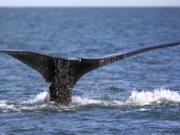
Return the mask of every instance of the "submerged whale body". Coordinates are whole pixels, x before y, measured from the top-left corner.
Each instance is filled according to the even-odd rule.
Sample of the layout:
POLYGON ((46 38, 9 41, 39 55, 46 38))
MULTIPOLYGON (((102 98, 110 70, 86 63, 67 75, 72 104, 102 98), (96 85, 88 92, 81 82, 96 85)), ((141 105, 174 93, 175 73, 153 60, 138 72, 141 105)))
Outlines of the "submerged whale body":
POLYGON ((49 90, 50 94, 50 101, 52 101, 56 103, 64 105, 68 105, 71 102, 72 98, 72 90, 77 81, 79 80, 81 76, 88 72, 103 66, 125 58, 131 56, 148 51, 160 48, 170 47, 178 45, 180 45, 180 42, 176 43, 173 43, 157 45, 138 49, 121 54, 117 54, 105 57, 100 58, 88 59, 84 58, 76 59, 67 59, 56 57, 46 55, 33 52, 29 51, 4 50, 0 50, 0 54, 1 53, 7 54, 17 59, 26 64, 40 73, 43 77, 48 85, 49 90))

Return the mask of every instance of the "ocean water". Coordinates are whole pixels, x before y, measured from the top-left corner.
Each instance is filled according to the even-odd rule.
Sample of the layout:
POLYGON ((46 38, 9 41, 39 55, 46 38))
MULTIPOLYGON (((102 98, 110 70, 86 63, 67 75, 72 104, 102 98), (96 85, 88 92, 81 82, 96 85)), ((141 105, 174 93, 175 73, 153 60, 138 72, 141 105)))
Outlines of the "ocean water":
MULTIPOLYGON (((48 88, 41 76, 29 67, 14 59, 8 56, 0 54, 0 135, 35 135, 39 134, 48 135, 116 135, 180 135, 180 46, 176 46, 152 51, 134 56, 101 68, 88 73, 81 78, 73 89, 72 103, 68 106, 60 106, 49 104, 46 98, 48 95, 48 88)), ((147 46, 180 41, 180 8, 0 8, 0 49, 6 49, 29 50, 49 55, 67 58, 94 58, 147 46)))

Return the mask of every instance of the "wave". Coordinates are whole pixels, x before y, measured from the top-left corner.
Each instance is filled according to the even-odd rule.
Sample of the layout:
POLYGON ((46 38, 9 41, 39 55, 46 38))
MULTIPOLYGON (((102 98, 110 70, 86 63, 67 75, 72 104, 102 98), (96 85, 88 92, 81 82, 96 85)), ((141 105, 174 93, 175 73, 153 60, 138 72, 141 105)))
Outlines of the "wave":
POLYGON ((112 100, 94 99, 86 97, 85 98, 78 96, 73 96, 72 99, 72 103, 68 106, 59 106, 49 103, 49 93, 46 91, 40 93, 35 97, 31 99, 24 101, 21 103, 17 104, 8 102, 9 101, 4 100, 0 100, 0 112, 18 111, 29 110, 31 111, 36 110, 42 110, 61 111, 70 111, 75 110, 78 108, 84 107, 88 107, 90 105, 105 107, 113 107, 117 108, 124 107, 140 107, 142 111, 144 106, 161 106, 165 104, 166 105, 180 105, 180 95, 178 92, 167 89, 156 89, 152 91, 141 91, 139 92, 135 90, 131 92, 131 95, 127 98, 128 99, 123 101, 119 100, 112 100))

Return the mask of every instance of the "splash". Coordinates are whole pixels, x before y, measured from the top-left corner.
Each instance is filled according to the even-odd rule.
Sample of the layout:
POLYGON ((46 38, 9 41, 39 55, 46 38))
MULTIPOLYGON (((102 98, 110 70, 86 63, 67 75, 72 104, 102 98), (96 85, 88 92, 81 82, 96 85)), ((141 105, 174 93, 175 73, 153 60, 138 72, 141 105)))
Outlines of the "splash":
POLYGON ((13 104, 7 102, 9 101, 4 100, 0 100, 0 112, 4 112, 13 111, 18 111, 18 108, 13 104))
POLYGON ((116 107, 133 106, 139 106, 154 105, 158 105, 164 103, 171 103, 180 104, 180 94, 177 92, 166 89, 155 89, 155 90, 151 92, 149 91, 143 91, 139 92, 134 90, 133 92, 132 90, 131 96, 124 101, 114 100, 110 101, 94 99, 84 98, 78 96, 74 96, 72 102, 73 103, 79 105, 87 105, 94 104, 103 106, 116 107))
POLYGON ((129 102, 132 104, 141 106, 148 105, 156 104, 160 104, 164 102, 179 103, 180 103, 180 94, 178 92, 172 91, 168 89, 156 89, 152 92, 146 91, 137 92, 139 91, 132 91, 131 95, 128 99, 128 103, 129 102))
MULTIPOLYGON (((31 99, 24 101, 23 102, 18 104, 16 103, 9 103, 8 101, 4 100, 0 100, 0 112, 18 111, 29 110, 33 111, 36 110, 40 110, 40 111, 44 110, 63 111, 72 111, 82 107, 87 107, 87 109, 89 105, 92 105, 98 107, 98 106, 103 107, 107 107, 111 108, 112 107, 116 108, 127 107, 129 108, 134 107, 141 107, 140 110, 144 112, 144 106, 157 106, 155 105, 161 106, 164 102, 167 105, 175 104, 179 106, 180 104, 180 95, 178 92, 167 89, 156 89, 152 91, 139 91, 141 92, 136 91, 132 91, 131 95, 127 98, 128 99, 123 101, 119 100, 112 100, 94 99, 86 97, 74 96, 72 98, 72 103, 68 106, 62 106, 52 105, 49 101, 49 93, 46 91, 39 93, 38 95, 31 99)), ((145 108, 145 110, 149 110, 151 108, 145 108)))
POLYGON ((27 100, 28 101, 24 101, 21 103, 26 104, 34 104, 41 103, 45 103, 49 101, 49 93, 46 91, 39 93, 35 98, 27 100))

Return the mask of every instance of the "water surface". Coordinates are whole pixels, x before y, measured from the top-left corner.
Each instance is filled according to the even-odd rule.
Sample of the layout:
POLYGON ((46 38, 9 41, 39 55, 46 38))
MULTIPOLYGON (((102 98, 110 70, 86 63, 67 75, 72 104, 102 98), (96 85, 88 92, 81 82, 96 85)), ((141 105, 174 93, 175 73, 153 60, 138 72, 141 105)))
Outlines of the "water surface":
MULTIPOLYGON (((48 104, 45 100, 48 95, 48 90, 44 81, 38 73, 20 62, 6 55, 0 55, 0 133, 3 135, 13 134, 17 135, 32 134, 36 134, 53 135, 57 134, 64 135, 91 135, 130 134, 136 135, 145 134, 180 134, 180 47, 165 48, 134 56, 99 69, 89 73, 82 77, 78 82, 73 91, 72 103, 68 106, 57 106, 52 104, 48 104)), ((29 50, 49 55, 67 58, 94 58, 147 46, 163 43, 175 42, 180 41, 180 8, 0 8, 0 49, 8 49, 29 50)))

